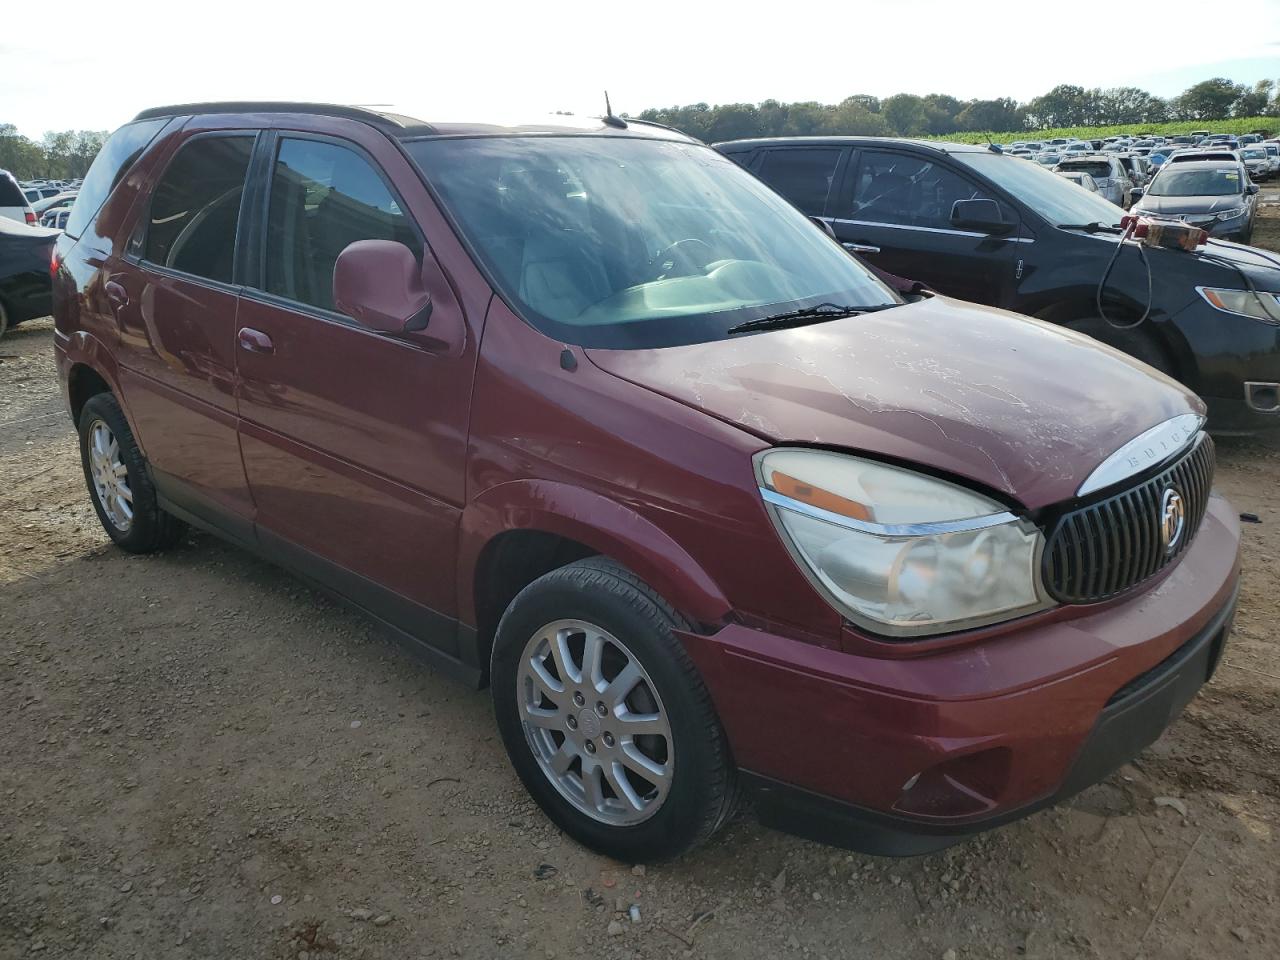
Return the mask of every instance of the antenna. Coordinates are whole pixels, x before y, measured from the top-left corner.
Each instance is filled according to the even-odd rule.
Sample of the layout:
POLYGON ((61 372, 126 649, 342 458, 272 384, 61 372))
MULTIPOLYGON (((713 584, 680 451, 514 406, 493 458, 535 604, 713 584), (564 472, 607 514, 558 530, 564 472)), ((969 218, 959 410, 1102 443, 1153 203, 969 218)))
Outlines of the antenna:
POLYGON ((606 125, 616 128, 626 129, 627 125, 626 121, 613 115, 609 97, 607 90, 604 93, 606 104, 606 114, 602 119, 606 125))

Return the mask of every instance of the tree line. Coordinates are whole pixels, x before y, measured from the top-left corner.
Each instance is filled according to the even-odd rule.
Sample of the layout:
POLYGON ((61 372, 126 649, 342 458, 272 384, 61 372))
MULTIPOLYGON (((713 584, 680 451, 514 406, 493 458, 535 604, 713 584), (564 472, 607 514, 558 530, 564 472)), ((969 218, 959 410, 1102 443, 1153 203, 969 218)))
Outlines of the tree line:
POLYGON ((963 132, 1013 133, 1049 128, 1157 123, 1177 120, 1210 121, 1233 117, 1280 116, 1280 89, 1273 80, 1261 80, 1251 87, 1218 77, 1199 82, 1174 98, 1162 98, 1136 87, 1092 88, 1063 84, 1023 104, 1009 98, 962 100, 946 94, 897 94, 883 99, 859 93, 836 104, 768 100, 758 104, 734 103, 711 106, 705 103, 643 110, 637 118, 665 124, 708 142, 763 136, 832 135, 935 136, 963 132))
POLYGON ((74 131, 48 132, 37 142, 21 135, 13 124, 0 123, 0 170, 7 170, 20 180, 39 178, 52 179, 69 179, 84 176, 109 134, 108 131, 74 131))

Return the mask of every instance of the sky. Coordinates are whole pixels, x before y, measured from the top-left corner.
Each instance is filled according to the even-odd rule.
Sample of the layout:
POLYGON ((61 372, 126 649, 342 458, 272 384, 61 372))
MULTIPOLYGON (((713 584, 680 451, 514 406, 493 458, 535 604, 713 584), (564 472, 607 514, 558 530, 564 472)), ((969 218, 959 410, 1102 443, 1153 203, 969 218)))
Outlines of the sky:
POLYGON ((962 99, 1010 96, 1023 102, 1063 82, 1089 87, 1134 85, 1168 97, 1211 75, 1246 83, 1280 76, 1280 0, 1240 0, 1227 4, 1180 0, 1083 6, 1032 0, 895 0, 879 3, 788 0, 787 4, 691 0, 663 3, 502 0, 368 0, 352 3, 245 0, 118 0, 108 8, 98 0, 60 0, 54 20, 30 19, 28 32, 0 32, 0 118, 34 139, 51 129, 113 129, 145 107, 203 100, 280 99, 403 106, 424 120, 540 115, 558 110, 599 115, 607 88, 616 113, 677 104, 808 100, 835 103, 852 94, 947 93, 962 99))

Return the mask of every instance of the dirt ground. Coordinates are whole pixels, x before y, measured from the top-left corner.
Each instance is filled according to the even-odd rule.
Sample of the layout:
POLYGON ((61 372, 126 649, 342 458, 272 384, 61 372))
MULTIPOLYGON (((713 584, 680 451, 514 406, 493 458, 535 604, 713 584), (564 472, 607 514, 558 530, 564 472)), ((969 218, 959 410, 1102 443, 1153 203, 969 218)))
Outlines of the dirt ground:
MULTIPOLYGON (((1280 451, 1241 442, 1220 442, 1219 488, 1261 522, 1244 524, 1244 581, 1236 630, 1218 675, 1163 738, 1134 763, 1071 802, 934 856, 901 861, 854 855, 765 830, 746 811, 709 846, 680 861, 643 870, 594 856, 558 834, 525 796, 496 738, 486 693, 469 691, 419 665, 369 626, 280 571, 202 535, 159 557, 133 558, 109 546, 89 506, 72 432, 57 396, 47 320, 24 325, 0 342, 0 942, 0 959, 82 957, 300 960, 466 958, 936 958, 1271 958, 1280 955, 1280 741, 1277 565, 1280 561, 1280 451)), ((1280 218, 1268 223, 1280 248, 1280 218)))

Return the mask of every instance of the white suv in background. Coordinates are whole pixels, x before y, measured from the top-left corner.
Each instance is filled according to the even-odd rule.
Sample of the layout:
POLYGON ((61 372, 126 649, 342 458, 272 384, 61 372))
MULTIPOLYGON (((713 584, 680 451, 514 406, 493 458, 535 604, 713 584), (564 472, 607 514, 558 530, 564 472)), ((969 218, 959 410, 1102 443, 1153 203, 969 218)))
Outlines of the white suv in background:
POLYGON ((0 170, 0 216, 32 225, 36 223, 35 213, 15 178, 8 171, 0 170))

